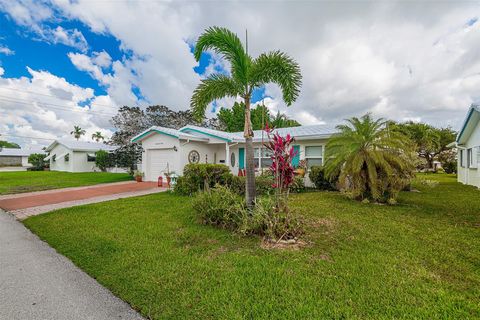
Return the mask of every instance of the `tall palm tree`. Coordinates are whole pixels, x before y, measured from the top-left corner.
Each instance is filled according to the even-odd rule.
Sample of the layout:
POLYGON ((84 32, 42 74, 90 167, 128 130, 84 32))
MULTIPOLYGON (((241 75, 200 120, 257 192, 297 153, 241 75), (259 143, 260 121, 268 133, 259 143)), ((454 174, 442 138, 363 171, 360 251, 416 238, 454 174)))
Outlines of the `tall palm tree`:
POLYGON ((405 187, 413 176, 414 164, 414 152, 412 143, 407 137, 395 130, 389 130, 387 123, 383 118, 375 120, 368 114, 358 118, 354 117, 347 120, 347 124, 337 126, 339 133, 330 139, 327 143, 325 151, 325 172, 328 178, 338 177, 339 182, 350 192, 354 198, 361 199, 369 198, 377 201, 394 200, 399 191, 405 187))
POLYGON ((282 91, 284 100, 287 105, 291 105, 299 95, 302 78, 299 65, 285 53, 278 51, 274 51, 262 54, 255 59, 248 55, 247 48, 245 48, 236 34, 225 28, 215 27, 210 27, 200 36, 195 47, 194 56, 198 62, 203 52, 210 49, 222 56, 231 64, 230 75, 220 74, 213 74, 203 80, 194 91, 191 101, 191 107, 196 117, 200 119, 204 117, 207 106, 213 101, 226 97, 242 97, 245 107, 245 118, 244 135, 246 142, 246 202, 248 207, 252 207, 255 199, 255 181, 253 147, 252 140, 253 134, 250 109, 252 93, 254 89, 261 87, 268 83, 277 83, 282 91))
POLYGON ((94 140, 98 143, 100 140, 104 140, 104 138, 101 132, 100 131, 96 131, 98 132, 93 133, 91 137, 92 137, 92 140, 94 140))
POLYGON ((74 126, 74 130, 69 133, 75 137, 78 141, 81 136, 86 134, 86 131, 79 126, 74 126))

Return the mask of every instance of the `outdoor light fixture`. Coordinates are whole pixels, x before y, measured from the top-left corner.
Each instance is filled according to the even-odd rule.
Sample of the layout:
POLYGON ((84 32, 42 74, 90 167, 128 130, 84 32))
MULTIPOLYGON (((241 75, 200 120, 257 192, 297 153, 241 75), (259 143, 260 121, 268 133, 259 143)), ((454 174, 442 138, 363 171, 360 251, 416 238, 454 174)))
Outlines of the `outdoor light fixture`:
POLYGON ((175 146, 174 145, 173 149, 175 152, 178 151, 177 147, 175 146))

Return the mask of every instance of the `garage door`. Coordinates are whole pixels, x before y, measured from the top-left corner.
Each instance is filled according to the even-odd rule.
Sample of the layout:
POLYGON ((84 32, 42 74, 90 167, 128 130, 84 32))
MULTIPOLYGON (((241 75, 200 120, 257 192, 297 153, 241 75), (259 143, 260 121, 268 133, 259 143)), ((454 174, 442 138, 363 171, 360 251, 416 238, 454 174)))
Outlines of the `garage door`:
POLYGON ((161 149, 157 150, 147 150, 148 156, 148 175, 149 175, 148 179, 151 181, 156 181, 159 176, 164 176, 168 169, 173 172, 174 151, 171 149, 161 149))

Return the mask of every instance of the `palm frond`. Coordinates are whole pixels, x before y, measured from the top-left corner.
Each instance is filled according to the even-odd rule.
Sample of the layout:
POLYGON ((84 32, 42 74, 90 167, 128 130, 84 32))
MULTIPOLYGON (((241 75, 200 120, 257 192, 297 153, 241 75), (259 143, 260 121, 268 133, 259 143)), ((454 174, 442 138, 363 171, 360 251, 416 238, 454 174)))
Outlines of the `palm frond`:
POLYGON ((264 85, 268 83, 275 83, 279 85, 282 91, 284 100, 287 105, 291 105, 296 100, 299 95, 302 82, 302 78, 299 65, 285 53, 278 51, 275 51, 264 54, 262 54, 254 60, 248 73, 248 77, 253 87, 256 87, 264 85))
POLYGON ((239 82, 247 86, 248 82, 247 73, 251 59, 246 52, 242 43, 236 34, 225 28, 213 26, 205 30, 205 32, 199 37, 194 50, 194 55, 196 60, 199 61, 202 53, 210 49, 216 53, 223 56, 226 60, 230 62, 232 69, 232 77, 236 79, 239 82))
POLYGON ((191 100, 191 108, 194 115, 197 119, 201 119, 205 116, 205 112, 208 105, 215 100, 227 97, 237 97, 237 95, 241 94, 241 87, 230 77, 223 75, 213 74, 208 78, 201 81, 201 82, 194 91, 191 100))

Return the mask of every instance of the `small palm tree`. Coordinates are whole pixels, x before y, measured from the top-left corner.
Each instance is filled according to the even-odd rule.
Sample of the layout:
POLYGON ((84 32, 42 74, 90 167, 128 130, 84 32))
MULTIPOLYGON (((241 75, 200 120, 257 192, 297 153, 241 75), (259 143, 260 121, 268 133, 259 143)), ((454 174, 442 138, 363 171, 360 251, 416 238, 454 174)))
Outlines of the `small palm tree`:
POLYGON ((330 179, 337 177, 340 184, 357 199, 371 199, 377 201, 393 201, 398 193, 409 183, 414 171, 413 158, 413 148, 410 140, 397 131, 388 130, 387 122, 383 119, 374 120, 368 113, 359 119, 355 117, 347 120, 348 124, 336 126, 340 132, 328 141, 325 152, 326 161, 325 166, 325 173, 330 179))
POLYGON ((206 30, 199 38, 195 47, 194 56, 198 62, 204 51, 211 49, 228 61, 231 65, 230 76, 223 74, 212 74, 201 82, 195 90, 191 99, 191 107, 195 116, 199 119, 204 117, 207 106, 213 101, 226 97, 242 97, 245 107, 245 118, 244 135, 246 142, 246 202, 248 207, 252 207, 255 199, 255 181, 253 147, 252 139, 253 135, 251 120, 251 98, 254 89, 261 87, 268 83, 275 83, 279 85, 283 93, 283 98, 286 104, 290 105, 295 101, 299 94, 301 83, 301 73, 298 64, 285 53, 278 51, 274 51, 262 54, 255 59, 250 56, 237 35, 225 28, 211 27, 206 30))
POLYGON ((92 140, 94 140, 98 143, 100 140, 104 140, 104 138, 102 134, 100 134, 102 133, 98 131, 94 133, 93 133, 91 137, 92 137, 92 140))
POLYGON ((75 137, 78 141, 81 136, 86 134, 86 131, 79 126, 74 126, 74 130, 69 133, 75 137))

